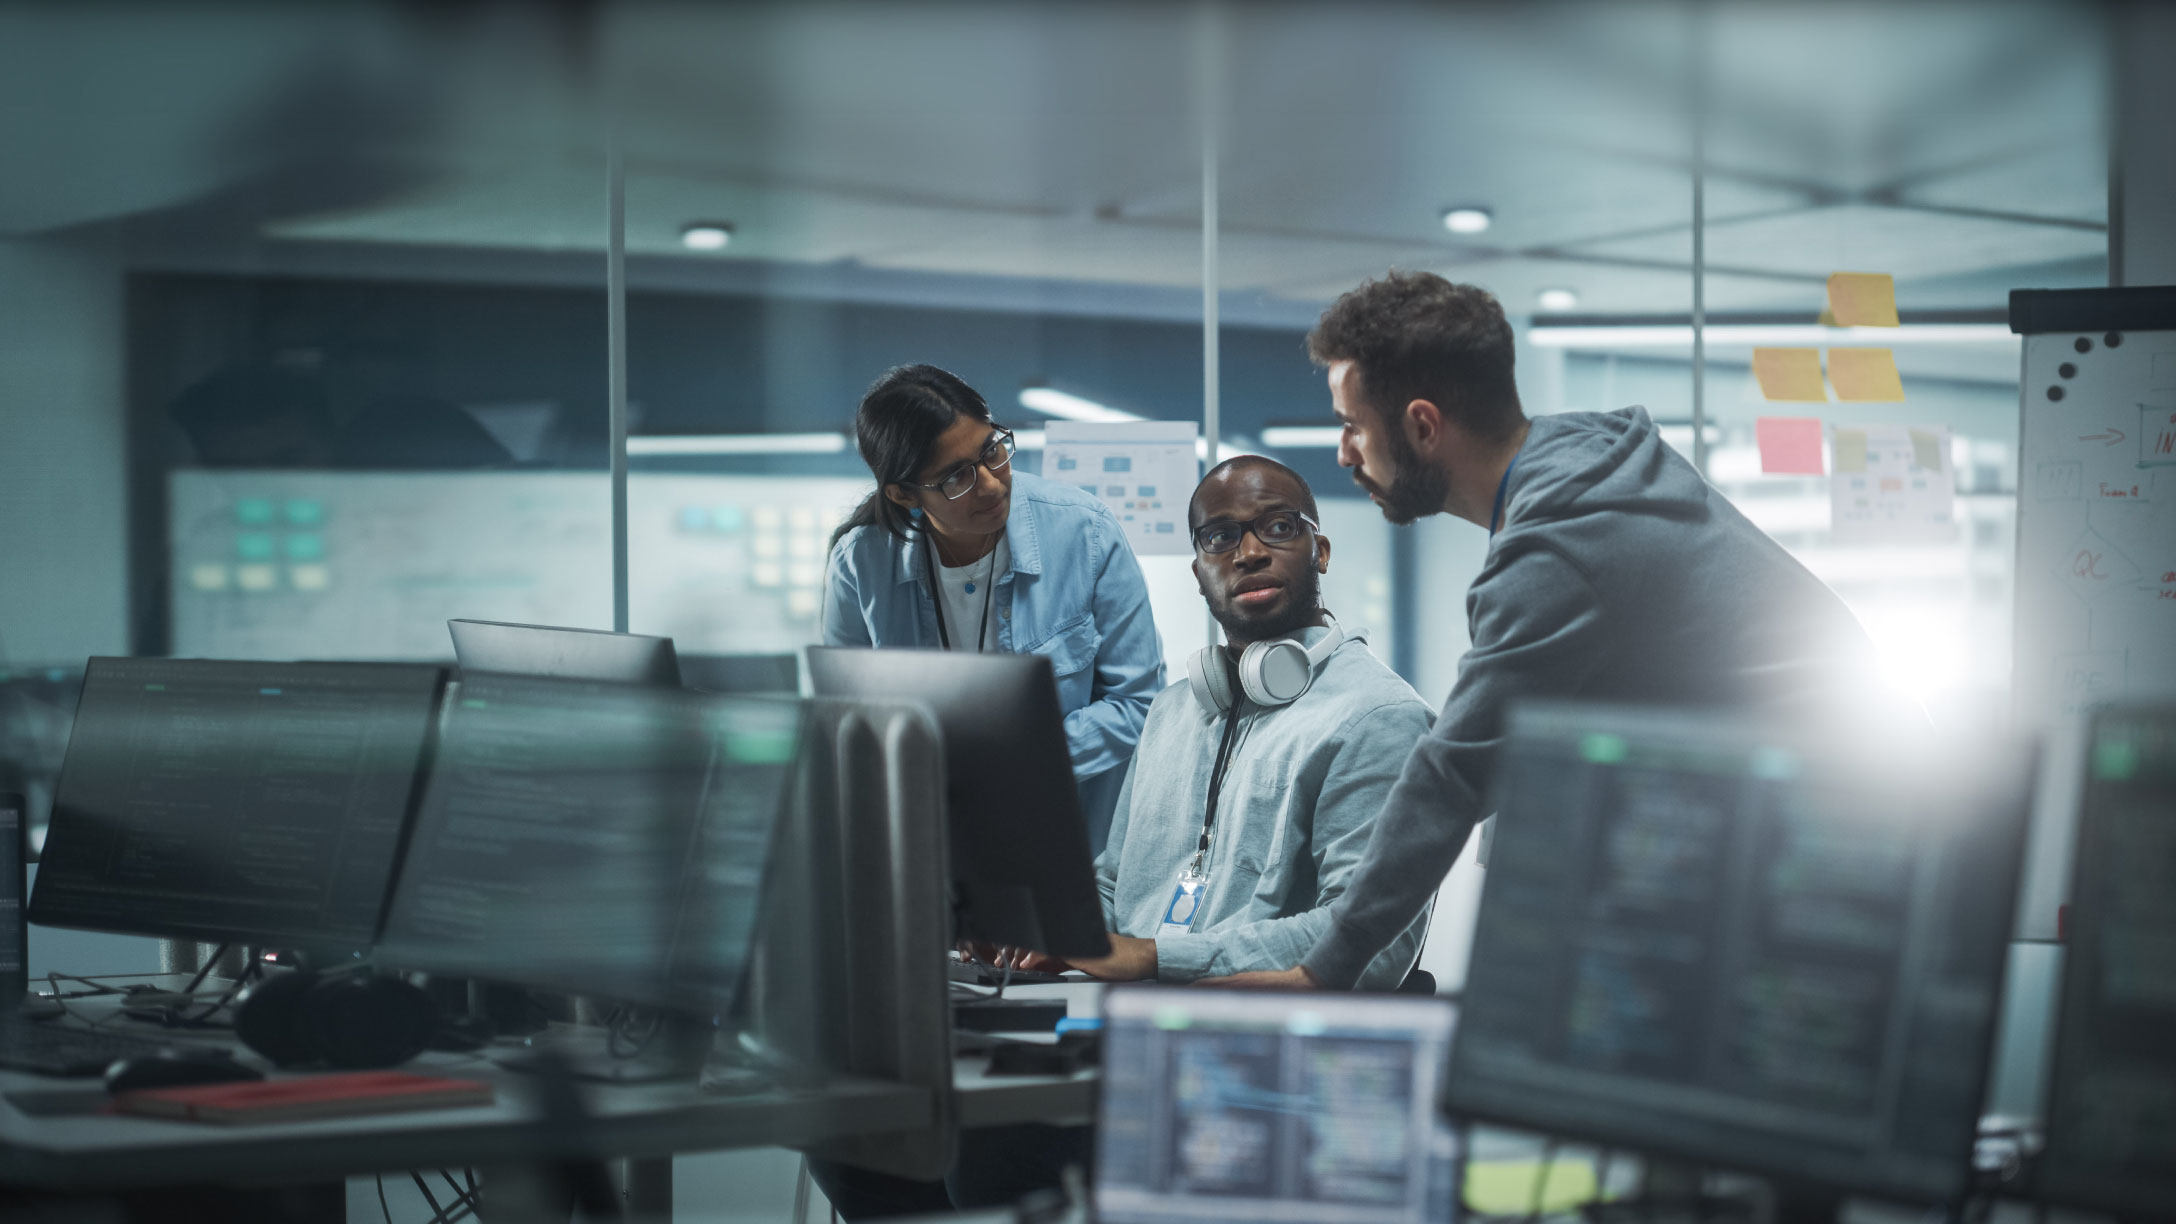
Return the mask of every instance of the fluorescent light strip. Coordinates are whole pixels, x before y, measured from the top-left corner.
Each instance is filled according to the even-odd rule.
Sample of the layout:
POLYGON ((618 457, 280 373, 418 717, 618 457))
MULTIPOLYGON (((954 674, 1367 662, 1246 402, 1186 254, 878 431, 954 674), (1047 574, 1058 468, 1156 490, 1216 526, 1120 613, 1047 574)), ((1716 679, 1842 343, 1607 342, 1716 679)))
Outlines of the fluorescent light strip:
POLYGON ((1137 414, 1115 409, 1094 401, 1046 387, 1029 387, 1021 390, 1018 399, 1021 406, 1048 416, 1083 422, 1128 422, 1148 419, 1137 414))
MULTIPOLYGON (((1015 446, 1018 451, 1041 451, 1047 449, 1047 433, 1041 430, 1019 430, 1014 433, 1015 446)), ((1244 454, 1256 454, 1254 450, 1232 439, 1226 439, 1219 449, 1219 462, 1244 454)), ((1195 444, 1197 459, 1205 461, 1207 453, 1207 439, 1196 437, 1195 444)))
POLYGON ((1342 426, 1269 426, 1262 431, 1261 438, 1264 445, 1275 448, 1291 449, 1306 448, 1334 448, 1338 446, 1342 435, 1342 426))
POLYGON ((845 434, 835 432, 804 433, 689 435, 651 435, 628 437, 627 452, 630 456, 833 454, 845 452, 848 444, 845 434))
MULTIPOLYGON (((1894 327, 1828 327, 1816 324, 1725 324, 1706 327, 1705 342, 1712 346, 1865 346, 1890 347, 1926 344, 1969 345, 2012 345, 2019 339, 2006 324, 1930 323, 1894 327)), ((1535 326, 1528 329, 1528 341, 1537 347, 1578 349, 1689 348, 1694 334, 1690 326, 1535 326)))

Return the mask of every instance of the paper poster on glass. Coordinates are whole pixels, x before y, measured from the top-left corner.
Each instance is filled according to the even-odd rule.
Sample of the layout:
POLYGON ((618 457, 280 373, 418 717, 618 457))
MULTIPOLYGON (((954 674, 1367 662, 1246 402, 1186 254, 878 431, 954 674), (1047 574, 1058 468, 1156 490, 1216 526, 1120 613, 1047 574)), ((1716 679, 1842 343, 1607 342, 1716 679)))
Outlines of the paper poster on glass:
POLYGON ((1051 421, 1047 428, 1042 474, 1048 479, 1079 488, 1099 498, 1117 516, 1136 555, 1183 555, 1192 552, 1186 524, 1187 505, 1200 476, 1195 423, 1154 421, 1102 423, 1051 421))
POLYGON ((1955 476, 1950 457, 1950 434, 1947 426, 1837 426, 1832 437, 1833 470, 1831 475, 1832 539, 1839 543, 1926 543, 1955 539, 1955 476))

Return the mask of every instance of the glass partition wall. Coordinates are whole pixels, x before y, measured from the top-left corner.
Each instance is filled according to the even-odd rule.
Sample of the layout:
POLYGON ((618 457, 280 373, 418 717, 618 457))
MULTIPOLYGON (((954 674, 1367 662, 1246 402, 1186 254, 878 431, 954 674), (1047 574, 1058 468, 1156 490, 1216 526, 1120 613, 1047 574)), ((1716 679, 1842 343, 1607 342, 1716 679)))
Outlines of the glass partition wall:
MULTIPOLYGON (((1018 437, 1017 469, 1045 475, 1050 444, 1083 419, 1198 431, 1198 454, 1268 453, 1311 481, 1336 546, 1326 601, 1433 703, 1448 693, 1466 643, 1463 593, 1486 551, 1482 530, 1440 517, 1393 529, 1337 468, 1327 391, 1303 337, 1335 296, 1391 268, 1424 269, 1494 291, 1516 328, 1521 395, 1530 414, 1643 407, 1714 484, 1847 599, 1885 650, 1893 680, 1945 718, 1998 707, 2007 679, 2017 429, 2016 344, 2003 327, 2006 290, 2106 283, 2103 35, 2069 5, 1835 10, 1752 5, 1345 6, 821 4, 238 8, 12 7, 0 13, 0 73, 13 97, 0 216, 1 661, 8 697, 10 768, 36 773, 64 740, 66 676, 91 654, 443 660, 449 615, 668 633, 689 656, 785 655, 816 639, 826 547, 843 512, 874 485, 850 435, 860 393, 889 366, 925 361, 959 373, 1018 437), (1838 523, 1841 485, 1885 446, 1948 497, 1947 526, 1910 534, 1838 523), (1844 331, 1827 325, 1835 272, 1890 274, 1900 327, 1844 331), (1811 400, 1768 399, 1752 371, 1757 348, 1814 349, 1826 377, 1811 400), (1902 400, 1837 384, 1835 353, 1881 349, 1902 400), (1812 468, 1762 456, 1764 420, 1816 437, 1812 468)), ((1140 550, 1170 674, 1211 637, 1186 548, 1140 550)), ((1148 516, 1186 491, 1115 485, 1148 516)))

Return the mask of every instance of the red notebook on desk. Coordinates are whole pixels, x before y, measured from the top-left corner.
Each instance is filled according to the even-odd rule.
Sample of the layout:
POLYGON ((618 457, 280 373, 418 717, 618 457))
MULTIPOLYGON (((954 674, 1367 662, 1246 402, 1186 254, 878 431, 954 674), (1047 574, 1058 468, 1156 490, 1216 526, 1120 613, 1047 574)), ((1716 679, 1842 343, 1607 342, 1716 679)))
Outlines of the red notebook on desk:
POLYGON ((495 1100, 492 1084, 482 1081, 428 1076, 396 1071, 376 1071, 325 1075, 274 1081, 229 1083, 141 1090, 114 1097, 115 1108, 123 1112, 207 1122, 238 1124, 300 1120, 487 1104, 495 1100))

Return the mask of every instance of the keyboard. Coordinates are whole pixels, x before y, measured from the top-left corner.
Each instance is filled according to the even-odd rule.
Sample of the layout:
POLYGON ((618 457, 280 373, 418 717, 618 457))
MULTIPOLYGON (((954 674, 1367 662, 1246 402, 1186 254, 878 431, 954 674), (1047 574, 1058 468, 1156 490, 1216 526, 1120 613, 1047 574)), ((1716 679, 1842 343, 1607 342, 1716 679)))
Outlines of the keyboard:
POLYGON ((101 1075, 117 1059, 149 1054, 183 1044, 160 1038, 12 1020, 0 1022, 0 1067, 53 1076, 80 1077, 101 1075))
POLYGON ((1091 980, 1085 975, 1077 973, 1067 975, 1036 971, 1013 970, 1007 982, 1004 970, 976 963, 954 960, 949 963, 949 980, 956 983, 995 987, 1001 983, 1011 986, 1045 985, 1075 983, 1091 980))

